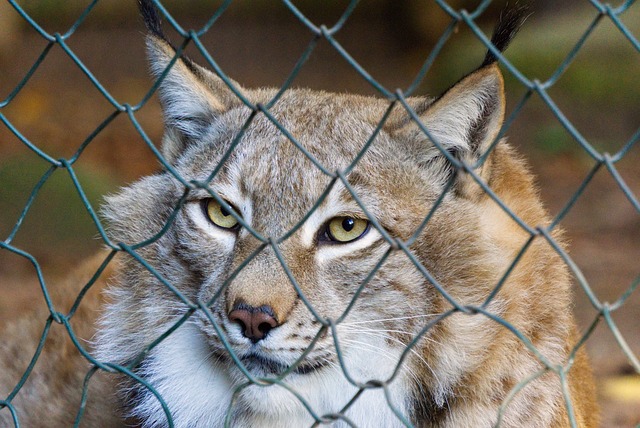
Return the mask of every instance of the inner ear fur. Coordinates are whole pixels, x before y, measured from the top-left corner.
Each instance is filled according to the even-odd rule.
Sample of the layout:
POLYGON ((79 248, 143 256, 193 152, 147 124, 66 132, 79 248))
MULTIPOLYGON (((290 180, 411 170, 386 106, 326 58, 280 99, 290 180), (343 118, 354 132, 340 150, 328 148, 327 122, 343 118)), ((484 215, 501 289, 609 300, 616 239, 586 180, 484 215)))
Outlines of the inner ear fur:
MULTIPOLYGON (((503 77, 497 64, 493 63, 485 66, 473 72, 454 85, 419 114, 421 122, 428 132, 429 137, 412 121, 407 123, 398 131, 408 137, 421 143, 419 151, 425 154, 425 163, 443 155, 428 138, 437 141, 443 149, 456 158, 470 166, 475 165, 496 139, 503 123, 505 108, 504 85, 503 77)), ((456 173, 456 191, 467 194, 473 186, 473 178, 461 171, 452 171, 453 165, 449 166, 448 173, 456 173)), ((475 171, 484 179, 488 181, 490 172, 491 156, 475 171)))
MULTIPOLYGON (((191 142, 201 139, 217 117, 239 102, 236 96, 218 76, 205 68, 182 56, 177 58, 175 49, 165 40, 152 33, 147 36, 147 49, 152 73, 155 77, 163 79, 159 87, 159 95, 165 119, 165 136, 163 140, 163 156, 172 164, 191 142)), ((239 84, 233 83, 239 91, 243 91, 239 84)))
POLYGON ((498 65, 494 63, 479 69, 462 79, 448 90, 427 109, 422 118, 427 128, 434 138, 439 138, 439 142, 448 149, 459 151, 460 156, 469 156, 473 159, 477 159, 488 148, 498 135, 504 119, 505 106, 504 85, 503 77, 498 65))

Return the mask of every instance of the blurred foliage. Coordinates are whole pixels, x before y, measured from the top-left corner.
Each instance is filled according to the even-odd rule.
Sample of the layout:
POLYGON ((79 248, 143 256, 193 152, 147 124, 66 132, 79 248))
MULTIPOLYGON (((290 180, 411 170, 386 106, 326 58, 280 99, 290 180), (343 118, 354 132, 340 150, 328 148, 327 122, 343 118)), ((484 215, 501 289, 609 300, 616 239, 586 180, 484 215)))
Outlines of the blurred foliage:
POLYGON ((548 126, 538 128, 534 136, 534 142, 537 148, 551 155, 568 154, 575 154, 583 152, 567 132, 560 124, 555 123, 548 126))
MULTIPOLYGON (((57 249, 58 256, 81 255, 95 250, 99 245, 96 228, 82 202, 67 171, 61 169, 54 172, 41 189, 17 234, 13 244, 39 258, 51 255, 48 247, 57 249)), ((17 156, 2 160, 0 166, 0 235, 8 236, 19 217, 37 183, 48 169, 48 164, 33 156, 17 156)), ((91 205, 96 209, 101 202, 103 195, 113 191, 116 187, 109 177, 98 171, 76 166, 74 170, 91 205)))
MULTIPOLYGON (((387 23, 390 31, 402 33, 402 37, 423 40, 436 40, 450 19, 434 1, 416 0, 404 0, 400 2, 392 0, 368 0, 357 8, 354 16, 362 18, 373 18, 387 23)), ((39 23, 58 23, 65 22, 70 26, 91 2, 87 0, 17 0, 27 13, 39 23)), ((225 11, 226 16, 240 16, 244 19, 264 19, 266 15, 273 21, 292 18, 291 12, 281 1, 267 0, 234 0, 225 11)), ((331 24, 340 17, 352 0, 335 0, 329 1, 307 0, 295 0, 291 1, 303 14, 316 23, 331 24)), ((137 4, 136 0, 103 0, 95 6, 100 12, 91 17, 90 22, 101 27, 110 27, 122 25, 121 19, 136 13, 137 4)), ((165 0, 161 2, 169 13, 178 19, 200 18, 210 15, 224 4, 225 0, 165 0)), ((453 8, 466 8, 471 11, 481 4, 481 0, 448 0, 448 4, 453 8)), ((497 2, 489 6, 487 15, 501 7, 497 2)))
MULTIPOLYGON (((28 14, 38 21, 59 21, 77 18, 91 2, 87 0, 67 0, 63 2, 59 0, 17 0, 28 14)), ((161 3, 172 15, 178 18, 199 17, 210 15, 224 4, 224 0, 166 0, 161 3)), ((269 0, 234 0, 225 12, 230 14, 241 13, 245 18, 264 17, 264 13, 269 13, 271 20, 278 15, 291 14, 280 2, 269 0)), ((293 3, 306 14, 326 17, 339 15, 347 6, 351 0, 335 0, 330 2, 313 0, 298 0, 293 3)), ((99 2, 96 7, 100 9, 100 20, 94 22, 108 25, 113 24, 113 18, 129 15, 137 10, 137 2, 133 0, 110 0, 99 2)), ((379 9, 387 0, 369 0, 370 6, 363 9, 372 10, 379 9)))

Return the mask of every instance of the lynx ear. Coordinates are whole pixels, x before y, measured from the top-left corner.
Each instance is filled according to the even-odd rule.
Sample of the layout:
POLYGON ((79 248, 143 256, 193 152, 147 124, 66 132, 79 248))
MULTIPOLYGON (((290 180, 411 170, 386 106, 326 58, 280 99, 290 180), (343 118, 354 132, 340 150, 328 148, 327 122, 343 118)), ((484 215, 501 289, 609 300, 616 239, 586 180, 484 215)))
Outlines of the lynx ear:
POLYGON ((446 92, 429 107, 422 115, 421 119, 431 137, 457 158, 463 160, 472 162, 480 157, 495 139, 503 123, 505 107, 503 78, 498 67, 495 63, 478 70, 464 78, 446 92))
MULTIPOLYGON (((171 163, 192 143, 201 139, 220 114, 239 102, 236 96, 218 76, 183 56, 177 57, 176 51, 163 34, 157 10, 151 1, 140 1, 140 9, 149 32, 147 39, 147 50, 153 75, 162 79, 159 88, 159 95, 165 118, 166 133, 163 142, 163 155, 171 163)), ((241 92, 241 87, 233 82, 241 92)))
MULTIPOLYGON (((445 150, 456 158, 472 166, 486 152, 497 137, 503 123, 505 110, 504 81, 497 64, 499 53, 505 50, 526 19, 528 7, 517 4, 512 7, 507 7, 502 13, 493 34, 491 41, 493 46, 487 53, 481 67, 461 80, 431 104, 421 102, 415 110, 430 137, 445 150)), ((414 123, 406 123, 400 127, 403 138, 410 141, 415 148, 415 143, 424 143, 426 139, 425 133, 414 123)), ((438 159, 442 168, 442 152, 423 145, 417 149, 419 161, 423 163, 438 159)), ((482 177, 488 180, 490 166, 488 158, 479 172, 482 177)), ((469 189, 468 183, 460 183, 457 190, 469 189)), ((445 171, 452 172, 451 167, 444 167, 445 171)))
MULTIPOLYGON (((503 80, 500 70, 495 63, 477 70, 461 80, 433 102, 416 102, 415 110, 419 117, 422 125, 427 130, 427 134, 413 121, 406 122, 395 132, 402 140, 406 141, 419 163, 425 165, 430 164, 433 171, 439 175, 439 180, 444 183, 454 172, 452 165, 446 161, 441 149, 455 158, 471 165, 475 164, 496 138, 503 122, 505 107, 503 80), (440 146, 441 150, 437 149, 435 142, 440 146)), ((488 165, 478 173, 488 174, 488 165)), ((458 181, 462 180, 464 176, 458 175, 458 181)))

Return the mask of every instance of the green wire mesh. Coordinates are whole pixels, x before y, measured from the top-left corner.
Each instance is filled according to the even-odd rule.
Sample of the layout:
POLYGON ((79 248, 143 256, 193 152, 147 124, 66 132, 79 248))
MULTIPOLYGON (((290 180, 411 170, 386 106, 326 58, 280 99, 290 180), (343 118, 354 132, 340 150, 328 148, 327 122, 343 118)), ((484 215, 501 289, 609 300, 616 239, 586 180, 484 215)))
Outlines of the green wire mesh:
MULTIPOLYGON (((73 343, 92 366, 86 375, 82 401, 78 409, 75 426, 81 422, 86 400, 87 386, 96 371, 119 372, 134 379, 154 394, 164 409, 169 426, 173 426, 170 412, 163 399, 152 386, 133 372, 146 354, 199 310, 208 318, 235 363, 246 377, 246 382, 235 388, 234 397, 249 385, 267 386, 276 384, 290 391, 307 409, 317 425, 339 420, 354 425, 344 414, 365 389, 384 388, 389 405, 403 424, 410 427, 410 423, 393 405, 387 388, 399 372, 405 359, 423 335, 439 321, 458 312, 485 316, 502 325, 520 339, 545 367, 514 387, 500 409, 498 424, 511 399, 530 382, 548 372, 556 372, 562 384, 571 425, 576 426, 566 380, 573 358, 563 366, 554 366, 512 325, 487 311, 487 306, 500 289, 515 266, 535 238, 546 240, 558 253, 573 273, 580 287, 598 313, 571 353, 571 358, 590 336, 599 322, 604 320, 635 371, 640 373, 640 362, 615 324, 611 314, 621 308, 640 283, 640 275, 615 302, 603 302, 596 296, 578 266, 552 237, 551 232, 565 218, 600 169, 606 169, 635 210, 640 214, 640 201, 615 167, 640 139, 640 129, 614 154, 599 152, 568 120, 549 93, 597 27, 605 20, 610 20, 636 52, 640 54, 640 44, 634 31, 620 20, 634 4, 635 0, 627 0, 616 6, 594 0, 588 0, 596 14, 582 36, 546 81, 528 78, 494 47, 477 22, 493 1, 484 0, 471 11, 456 9, 443 0, 434 1, 451 20, 408 88, 387 88, 368 73, 335 38, 357 7, 367 8, 356 0, 351 0, 338 20, 330 26, 313 22, 289 0, 282 0, 290 13, 308 30, 310 41, 276 95, 266 104, 254 104, 244 98, 202 43, 201 37, 211 29, 232 1, 225 0, 200 29, 184 29, 158 0, 154 1, 165 21, 180 37, 176 57, 136 106, 120 103, 73 51, 67 42, 93 11, 99 0, 93 0, 64 34, 46 32, 15 0, 7 0, 12 8, 47 44, 19 82, 0 103, 0 122, 34 155, 48 163, 49 167, 32 190, 24 207, 13 227, 0 243, 0 248, 24 258, 33 265, 50 315, 43 328, 40 342, 23 376, 9 395, 0 399, 0 410, 6 407, 11 414, 15 425, 19 426, 18 416, 12 402, 30 375, 41 354, 52 323, 64 324, 73 343), (547 227, 526 224, 499 199, 473 170, 479 165, 468 165, 454 158, 435 141, 437 147, 455 168, 471 175, 478 184, 530 237, 482 306, 464 306, 455 301, 415 257, 409 248, 429 220, 452 185, 451 180, 414 235, 405 241, 393 238, 380 226, 345 178, 368 149, 394 107, 404 108, 426 135, 430 135, 406 100, 421 84, 453 32, 460 26, 466 26, 498 59, 502 67, 525 88, 525 94, 505 122, 494 146, 531 98, 537 95, 595 164, 574 194, 547 227), (452 305, 452 309, 431 320, 407 346, 390 379, 360 383, 351 377, 343 362, 337 335, 333 336, 339 361, 345 376, 359 391, 341 411, 333 414, 318 414, 284 379, 307 355, 321 336, 329 330, 335 333, 336 326, 346 317, 369 280, 393 251, 401 251, 452 305), (219 164, 204 182, 187 181, 164 159, 141 125, 136 115, 148 102, 179 55, 189 44, 193 46, 236 96, 253 112, 219 164), (349 167, 342 171, 329 171, 304 148, 286 128, 271 115, 270 109, 295 80, 321 39, 326 41, 361 77, 379 96, 388 100, 389 107, 376 129, 349 167), (272 249, 301 299, 321 326, 307 351, 285 372, 275 378, 256 378, 247 370, 231 348, 208 308, 239 273, 260 252, 268 247, 272 249), (86 195, 73 167, 103 129, 121 115, 128 119, 164 168, 184 186, 184 193, 166 224, 156 235, 143 242, 128 244, 110 241, 99 217, 86 195), (208 187, 257 115, 263 115, 324 174, 332 180, 309 213, 281 237, 266 237, 254 230, 208 187), (336 320, 322 318, 307 300, 279 250, 279 245, 298 230, 338 181, 342 183, 391 247, 358 289, 342 315, 336 320), (84 296, 118 252, 127 253, 145 267, 189 309, 172 327, 141 351, 140 356, 125 367, 98 361, 89 354, 73 332, 70 322, 84 296), (170 227, 192 189, 205 189, 247 229, 261 244, 229 277, 209 302, 191 301, 159 274, 136 251, 159 239, 170 227), (74 186, 102 241, 111 251, 93 277, 82 289, 68 314, 60 312, 53 303, 38 261, 34 256, 12 244, 42 187, 57 169, 66 171, 74 186), (113 109, 85 139, 70 157, 57 159, 22 134, 3 112, 28 83, 56 44, 87 77, 113 109)), ((484 162, 493 145, 479 161, 484 162)), ((229 410, 226 423, 231 423, 229 410)))

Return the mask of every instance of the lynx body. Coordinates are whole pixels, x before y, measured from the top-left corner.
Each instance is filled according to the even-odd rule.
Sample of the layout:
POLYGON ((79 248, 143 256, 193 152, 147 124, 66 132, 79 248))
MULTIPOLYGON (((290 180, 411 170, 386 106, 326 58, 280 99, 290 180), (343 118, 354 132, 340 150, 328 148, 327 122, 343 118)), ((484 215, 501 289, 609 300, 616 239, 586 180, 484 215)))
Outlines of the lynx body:
MULTIPOLYGON (((519 338, 492 317, 469 310, 450 313, 454 305, 481 307, 531 237, 478 184, 472 174, 456 168, 430 138, 438 142, 453 159, 473 166, 493 143, 502 124, 504 112, 503 80, 495 61, 489 61, 437 99, 412 98, 407 101, 420 120, 419 126, 401 105, 395 105, 380 130, 375 130, 389 107, 389 100, 295 89, 287 90, 265 113, 254 113, 214 74, 186 59, 178 59, 163 77, 159 92, 166 116, 163 155, 186 182, 205 183, 185 193, 185 186, 168 171, 147 177, 108 198, 104 211, 112 241, 132 245, 148 240, 166 228, 166 232, 136 251, 158 275, 129 255, 121 255, 93 343, 98 360, 126 366, 159 337, 185 320, 139 360, 133 371, 162 397, 176 427, 218 427, 227 420, 235 427, 311 426, 315 420, 303 402, 318 416, 342 414, 336 426, 383 427, 402 426, 402 418, 417 427, 490 427, 497 423, 503 401, 517 384, 543 369, 544 365, 519 338), (274 123, 275 119, 324 169, 323 173, 274 123), (184 303, 164 282, 200 306, 194 310, 184 303), (351 164, 374 134, 373 141, 358 163, 351 164), (243 369, 231 358, 224 342, 232 349, 243 369), (367 388, 343 411, 360 389, 355 384, 367 388), (239 134, 240 142, 226 155, 239 134), (287 372, 277 385, 272 381, 287 372)), ((571 312, 570 280, 564 263, 543 237, 537 236, 484 310, 514 326, 553 365, 566 365, 578 337, 571 312)), ((527 225, 544 227, 550 223, 525 164, 505 141, 498 142, 474 174, 527 225)), ((559 377, 550 371, 531 381, 507 403, 501 413, 501 427, 569 427, 569 419, 559 377)), ((133 423, 145 427, 167 426, 167 416, 154 392, 126 375, 111 376, 109 385, 89 391, 94 400, 113 388, 119 403, 114 409, 133 423)), ((568 374, 568 387, 576 420, 581 427, 597 427, 593 382, 583 349, 578 351, 568 374)), ((160 77, 176 53, 162 37, 152 12, 148 14, 150 58, 154 74, 160 77)), ((237 89, 252 105, 267 105, 278 91, 269 89, 248 90, 237 85, 237 89)), ((560 233, 554 228, 550 236, 562 245, 560 233)), ((80 356, 66 363, 83 366, 80 356)), ((101 420, 89 407, 87 417, 101 420)), ((0 421, 10 420, 3 409, 0 421)))

